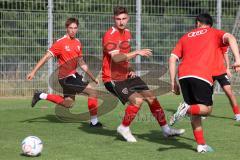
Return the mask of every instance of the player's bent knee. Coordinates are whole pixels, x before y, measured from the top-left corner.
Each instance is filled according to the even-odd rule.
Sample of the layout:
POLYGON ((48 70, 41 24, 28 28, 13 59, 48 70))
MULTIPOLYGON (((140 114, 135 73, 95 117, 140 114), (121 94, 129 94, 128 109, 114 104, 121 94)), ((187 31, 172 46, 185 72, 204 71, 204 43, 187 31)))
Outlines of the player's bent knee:
POLYGON ((208 107, 207 113, 208 117, 210 115, 212 111, 212 107, 208 107))
POLYGON ((143 98, 140 98, 138 96, 135 100, 135 102, 137 106, 141 106, 143 103, 144 102, 143 98))
POLYGON ((146 101, 149 103, 147 104, 152 104, 153 102, 157 100, 157 98, 153 96, 154 97, 150 97, 146 98, 146 101))
POLYGON ((97 91, 96 90, 92 90, 89 95, 91 97, 97 98, 97 91))
POLYGON ((69 98, 65 98, 63 103, 62 104, 63 106, 67 108, 71 108, 73 106, 74 102, 74 100, 72 98, 68 97, 69 98))

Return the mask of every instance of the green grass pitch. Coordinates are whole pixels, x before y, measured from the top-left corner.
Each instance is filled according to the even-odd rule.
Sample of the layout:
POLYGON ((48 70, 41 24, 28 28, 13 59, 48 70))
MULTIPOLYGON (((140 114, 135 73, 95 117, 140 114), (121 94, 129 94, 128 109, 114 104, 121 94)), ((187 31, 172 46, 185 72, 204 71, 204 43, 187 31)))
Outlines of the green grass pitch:
MULTIPOLYGON (((191 127, 189 121, 186 119, 175 125, 176 128, 185 128, 186 132, 183 136, 179 137, 165 139, 162 135, 161 129, 150 115, 149 110, 146 103, 142 108, 138 116, 132 124, 131 129, 139 142, 131 144, 124 141, 116 132, 116 128, 120 123, 125 107, 119 103, 118 107, 112 111, 100 117, 100 121, 105 125, 105 128, 100 129, 89 128, 88 122, 68 123, 61 122, 56 118, 54 110, 55 104, 44 101, 39 102, 35 108, 30 108, 30 98, 0 98, 0 160, 10 159, 11 160, 29 159, 48 160, 66 160, 97 159, 101 160, 124 159, 138 160, 145 159, 149 160, 153 159, 162 160, 185 160, 189 159, 200 160, 208 160, 212 159, 221 160, 234 160, 239 159, 240 155, 239 149, 240 145, 240 123, 234 121, 232 111, 226 97, 222 95, 214 97, 214 106, 212 115, 203 121, 205 137, 208 144, 214 148, 215 152, 203 154, 196 153, 196 144, 194 140, 191 127), (35 135, 42 139, 44 146, 41 156, 33 158, 25 157, 21 155, 21 142, 25 137, 30 135, 35 135)), ((168 95, 159 97, 160 102, 164 106, 165 112, 168 118, 175 111, 177 106, 181 100, 181 96, 168 95)), ((87 107, 87 103, 85 99, 79 97, 72 111, 74 113, 86 111, 87 107)))

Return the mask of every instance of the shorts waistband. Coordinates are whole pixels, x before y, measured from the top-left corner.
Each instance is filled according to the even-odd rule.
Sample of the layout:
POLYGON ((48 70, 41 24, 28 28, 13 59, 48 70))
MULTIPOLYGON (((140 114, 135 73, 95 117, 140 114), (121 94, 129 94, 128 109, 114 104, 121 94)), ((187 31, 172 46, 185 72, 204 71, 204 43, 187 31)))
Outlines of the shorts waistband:
POLYGON ((59 78, 59 80, 72 76, 72 77, 76 78, 76 76, 77 72, 73 74, 71 74, 62 78, 59 78))

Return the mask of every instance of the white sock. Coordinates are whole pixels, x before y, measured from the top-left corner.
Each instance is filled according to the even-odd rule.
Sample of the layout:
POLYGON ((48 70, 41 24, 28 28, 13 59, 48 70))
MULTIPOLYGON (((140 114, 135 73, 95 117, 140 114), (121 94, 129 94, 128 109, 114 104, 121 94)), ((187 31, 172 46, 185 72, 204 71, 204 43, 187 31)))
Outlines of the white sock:
POLYGON ((170 132, 170 128, 167 123, 166 125, 162 126, 161 127, 163 131, 163 132, 167 133, 170 132))
POLYGON ((49 95, 45 93, 41 93, 39 97, 41 99, 45 99, 43 100, 47 99, 47 95, 49 95))
POLYGON ((93 125, 96 125, 98 123, 98 119, 97 116, 91 116, 91 120, 90 120, 93 125))
POLYGON ((120 127, 121 129, 125 131, 129 131, 129 126, 125 126, 121 124, 120 127))

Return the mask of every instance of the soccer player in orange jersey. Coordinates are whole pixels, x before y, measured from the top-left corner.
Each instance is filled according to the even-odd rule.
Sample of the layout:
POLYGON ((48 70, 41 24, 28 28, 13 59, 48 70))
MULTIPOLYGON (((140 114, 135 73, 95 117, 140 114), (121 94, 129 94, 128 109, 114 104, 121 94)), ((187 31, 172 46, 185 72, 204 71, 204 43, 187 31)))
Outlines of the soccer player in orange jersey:
POLYGON ((198 145, 196 150, 200 153, 208 152, 212 151, 212 148, 206 144, 203 134, 203 130, 201 122, 201 116, 206 116, 210 114, 212 110, 212 100, 213 88, 212 90, 213 81, 212 77, 213 75, 215 59, 218 53, 218 49, 225 46, 230 45, 234 55, 235 61, 234 66, 236 71, 239 71, 240 62, 238 45, 234 36, 221 30, 218 30, 212 27, 213 23, 212 17, 208 14, 201 14, 196 17, 196 28, 182 36, 172 51, 169 61, 170 78, 172 87, 172 91, 179 94, 179 87, 176 81, 176 61, 181 60, 178 69, 178 77, 182 93, 185 103, 181 104, 169 123, 174 124, 178 120, 185 116, 187 112, 191 117, 191 122, 195 139, 198 145))
POLYGON ((74 18, 68 18, 65 23, 66 31, 66 35, 56 41, 40 60, 36 65, 32 71, 27 75, 27 80, 32 80, 37 71, 52 57, 56 57, 58 61, 59 72, 58 76, 60 84, 63 90, 64 97, 54 94, 49 94, 38 91, 34 94, 32 101, 32 107, 34 107, 37 102, 42 99, 50 101, 63 106, 67 108, 72 107, 75 100, 75 95, 79 93, 84 93, 88 95, 88 107, 90 114, 90 121, 91 119, 90 126, 93 127, 100 127, 103 125, 98 121, 97 114, 97 109, 98 105, 97 92, 93 88, 92 84, 82 81, 83 77, 77 73, 78 64, 84 72, 97 84, 99 83, 97 79, 93 76, 87 65, 83 59, 82 52, 82 44, 75 36, 78 30, 78 26, 79 24, 78 19, 74 18))
POLYGON ((240 121, 240 110, 238 105, 237 100, 232 90, 230 82, 230 79, 232 75, 229 68, 230 68, 229 63, 228 53, 227 52, 228 46, 224 47, 222 47, 218 49, 219 53, 217 57, 216 55, 213 76, 213 80, 218 82, 224 91, 228 98, 232 108, 235 117, 234 117, 236 121, 240 121))
POLYGON ((150 49, 145 49, 133 51, 131 53, 131 47, 130 42, 132 37, 129 29, 127 29, 127 24, 129 20, 129 16, 126 7, 115 7, 114 10, 114 14, 113 18, 115 23, 104 35, 102 41, 103 51, 102 74, 102 79, 107 90, 120 99, 120 100, 124 105, 128 102, 122 122, 117 129, 117 132, 121 134, 128 142, 137 142, 136 138, 132 134, 129 127, 131 123, 134 119, 143 103, 145 101, 147 102, 152 113, 163 130, 163 134, 165 137, 172 136, 180 135, 184 133, 184 129, 174 129, 169 127, 166 121, 164 112, 157 98, 142 79, 136 75, 130 65, 129 60, 134 58, 138 55, 147 57, 152 54, 150 49))

